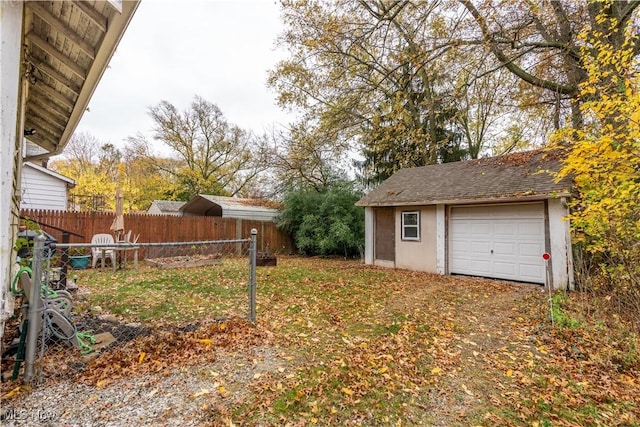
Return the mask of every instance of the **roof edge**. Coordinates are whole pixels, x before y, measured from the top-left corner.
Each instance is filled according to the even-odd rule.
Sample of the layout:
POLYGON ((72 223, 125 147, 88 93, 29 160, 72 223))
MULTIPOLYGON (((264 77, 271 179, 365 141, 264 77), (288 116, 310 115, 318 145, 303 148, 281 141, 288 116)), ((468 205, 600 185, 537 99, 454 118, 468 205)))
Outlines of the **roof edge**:
POLYGON ((23 166, 27 166, 46 174, 61 180, 67 183, 71 188, 76 186, 76 182, 74 179, 70 178, 50 169, 41 166, 29 161, 25 161, 23 166))
POLYGON ((450 205, 467 204, 476 204, 502 202, 516 202, 539 201, 550 199, 556 199, 564 197, 568 197, 572 194, 568 191, 538 194, 527 196, 488 197, 463 199, 453 199, 431 200, 433 201, 424 200, 401 202, 370 202, 370 203, 358 201, 355 205, 365 207, 383 207, 406 206, 450 205))

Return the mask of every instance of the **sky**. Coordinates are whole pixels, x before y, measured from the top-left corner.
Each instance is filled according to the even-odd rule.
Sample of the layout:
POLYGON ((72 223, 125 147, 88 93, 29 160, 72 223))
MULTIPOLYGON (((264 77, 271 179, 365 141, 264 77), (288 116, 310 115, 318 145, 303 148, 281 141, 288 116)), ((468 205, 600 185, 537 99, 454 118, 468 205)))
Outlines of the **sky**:
POLYGON ((286 55, 275 48, 275 39, 283 29, 276 0, 142 0, 92 97, 76 131, 89 133, 100 141, 122 147, 127 137, 141 133, 151 140, 153 123, 147 111, 165 99, 181 111, 187 109, 196 95, 219 106, 229 122, 261 135, 276 124, 286 125, 292 119, 275 105, 275 93, 266 87, 267 71, 286 55))

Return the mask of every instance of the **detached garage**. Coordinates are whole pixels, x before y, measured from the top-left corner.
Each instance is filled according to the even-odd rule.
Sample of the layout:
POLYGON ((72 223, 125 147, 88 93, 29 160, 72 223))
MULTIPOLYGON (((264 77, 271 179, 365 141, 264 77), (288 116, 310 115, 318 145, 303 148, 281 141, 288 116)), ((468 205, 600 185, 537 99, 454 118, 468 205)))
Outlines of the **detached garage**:
POLYGON ((550 278, 554 288, 563 289, 571 288, 573 284, 571 245, 566 201, 570 194, 570 180, 555 182, 552 174, 560 168, 559 154, 537 150, 496 157, 399 170, 356 204, 365 207, 365 263, 374 265, 446 274, 459 274, 543 284, 550 278), (544 252, 552 254, 548 264, 541 258, 544 252))

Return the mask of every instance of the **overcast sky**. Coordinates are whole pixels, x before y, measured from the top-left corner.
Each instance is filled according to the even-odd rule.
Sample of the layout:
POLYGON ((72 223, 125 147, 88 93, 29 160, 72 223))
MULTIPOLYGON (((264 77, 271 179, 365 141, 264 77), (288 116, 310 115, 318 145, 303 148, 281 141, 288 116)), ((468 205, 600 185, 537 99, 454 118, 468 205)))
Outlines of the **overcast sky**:
POLYGON ((94 94, 76 132, 87 132, 104 142, 109 142, 121 147, 127 137, 134 136, 139 132, 151 137, 152 122, 148 115, 148 108, 166 99, 181 111, 188 108, 195 95, 217 104, 230 122, 260 134, 276 123, 287 124, 291 119, 275 105, 275 94, 266 87, 267 72, 284 54, 275 50, 275 39, 282 29, 276 0, 142 0, 94 94))

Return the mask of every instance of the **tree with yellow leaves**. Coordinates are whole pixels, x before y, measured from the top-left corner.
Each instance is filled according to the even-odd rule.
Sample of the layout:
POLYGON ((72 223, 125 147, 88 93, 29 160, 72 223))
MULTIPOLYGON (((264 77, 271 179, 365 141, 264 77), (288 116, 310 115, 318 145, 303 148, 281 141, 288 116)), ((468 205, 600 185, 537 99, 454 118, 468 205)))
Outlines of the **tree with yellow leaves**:
POLYGON ((569 128, 561 130, 556 136, 554 145, 566 148, 567 156, 559 177, 573 176, 576 195, 572 204, 571 220, 576 239, 593 258, 601 276, 609 280, 597 282, 607 284, 606 291, 612 291, 623 305, 633 304, 636 311, 640 306, 640 83, 638 76, 639 64, 634 49, 637 38, 632 24, 621 30, 614 18, 602 14, 596 17, 597 27, 583 32, 585 67, 589 77, 581 86, 581 108, 584 124, 581 128, 569 128), (626 37, 621 49, 614 49, 611 39, 626 37))

